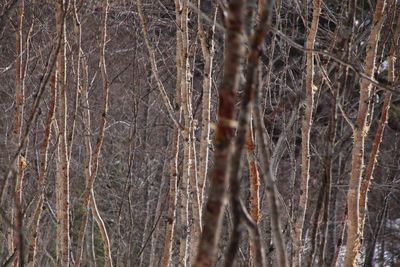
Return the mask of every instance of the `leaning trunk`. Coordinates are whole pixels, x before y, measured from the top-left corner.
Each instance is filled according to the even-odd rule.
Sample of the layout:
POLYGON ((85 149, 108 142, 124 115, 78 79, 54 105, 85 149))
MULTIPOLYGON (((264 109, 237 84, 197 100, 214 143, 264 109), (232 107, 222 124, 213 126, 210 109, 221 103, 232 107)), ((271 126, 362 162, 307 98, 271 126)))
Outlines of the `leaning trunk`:
MULTIPOLYGON (((347 197, 348 214, 347 223, 347 233, 346 250, 344 266, 355 266, 359 252, 361 239, 360 232, 361 231, 359 203, 360 199, 360 185, 362 176, 364 161, 364 153, 365 137, 368 131, 366 124, 366 119, 368 115, 371 86, 369 82, 363 79, 360 83, 360 92, 358 112, 354 128, 354 142, 352 152, 352 165, 349 183, 349 187, 347 197)), ((369 77, 373 77, 375 69, 375 65, 377 45, 383 20, 383 13, 386 2, 385 0, 377 0, 371 31, 368 39, 365 63, 365 74, 369 77)))

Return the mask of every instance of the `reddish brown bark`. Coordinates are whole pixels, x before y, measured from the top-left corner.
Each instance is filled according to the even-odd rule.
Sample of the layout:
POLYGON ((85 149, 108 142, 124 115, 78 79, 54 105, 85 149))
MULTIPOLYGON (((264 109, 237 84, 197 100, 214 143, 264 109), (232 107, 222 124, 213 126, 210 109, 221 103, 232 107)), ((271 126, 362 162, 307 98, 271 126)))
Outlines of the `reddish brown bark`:
MULTIPOLYGON (((269 1, 263 8, 259 24, 251 37, 250 50, 247 60, 246 79, 238 119, 237 133, 231 155, 229 165, 230 170, 229 174, 230 196, 230 200, 232 211, 232 215, 233 227, 230 239, 230 243, 225 258, 225 266, 233 266, 236 254, 239 247, 239 243, 241 235, 240 225, 243 220, 243 209, 240 198, 240 188, 239 171, 241 167, 241 160, 244 147, 246 143, 247 131, 249 127, 249 119, 251 111, 251 107, 256 95, 260 89, 259 76, 259 61, 261 54, 261 48, 264 42, 267 33, 270 28, 272 19, 272 12, 275 1, 269 1)), ((260 243, 252 242, 256 251, 255 255, 263 254, 263 248, 256 246, 260 243)), ((257 262, 262 266, 264 262, 262 258, 255 257, 257 262)))
POLYGON ((227 183, 227 176, 228 158, 231 140, 234 134, 234 126, 232 122, 234 114, 235 97, 239 82, 240 65, 243 53, 243 47, 241 37, 243 30, 243 23, 244 3, 240 0, 235 0, 230 2, 228 11, 227 24, 227 29, 225 43, 224 77, 221 85, 219 89, 219 107, 217 116, 218 118, 214 140, 215 149, 214 156, 214 161, 215 165, 210 175, 210 185, 208 199, 204 211, 204 223, 197 255, 193 266, 212 266, 214 262, 216 247, 219 235, 222 216, 225 203, 225 187, 227 183))
MULTIPOLYGON (((369 188, 370 182, 373 176, 373 172, 375 167, 379 151, 380 146, 387 121, 388 117, 388 113, 390 106, 392 94, 389 90, 385 92, 384 101, 381 110, 381 114, 376 131, 373 143, 371 149, 368 162, 363 179, 361 183, 360 192, 360 201, 359 205, 360 211, 360 217, 361 237, 363 232, 365 216, 365 212, 367 208, 367 196, 369 188)), ((395 80, 395 73, 396 51, 398 44, 400 33, 400 17, 399 15, 395 28, 395 32, 391 43, 390 48, 388 59, 388 80, 392 85, 395 80)))
MULTIPOLYGON (((359 104, 356 122, 354 126, 354 142, 352 152, 352 166, 347 197, 348 212, 347 227, 346 255, 345 256, 344 266, 355 266, 359 254, 361 233, 360 220, 359 199, 360 201, 360 186, 364 164, 364 153, 365 137, 368 131, 366 121, 369 111, 369 100, 371 88, 371 84, 363 78, 360 83, 360 91, 359 104)), ((381 27, 383 22, 383 12, 385 8, 386 2, 385 0, 378 0, 376 4, 375 11, 373 19, 371 32, 368 39, 367 45, 365 63, 365 72, 369 77, 373 77, 375 69, 375 65, 377 44, 379 39, 381 27)))
MULTIPOLYGON (((249 124, 249 128, 246 139, 247 154, 247 158, 249 167, 250 193, 250 207, 249 212, 251 217, 256 224, 258 224, 260 215, 259 199, 259 195, 260 179, 255 159, 255 157, 252 122, 250 118, 249 124)), ((256 251, 254 246, 252 242, 250 242, 249 251, 251 264, 255 267, 255 259, 256 251)))

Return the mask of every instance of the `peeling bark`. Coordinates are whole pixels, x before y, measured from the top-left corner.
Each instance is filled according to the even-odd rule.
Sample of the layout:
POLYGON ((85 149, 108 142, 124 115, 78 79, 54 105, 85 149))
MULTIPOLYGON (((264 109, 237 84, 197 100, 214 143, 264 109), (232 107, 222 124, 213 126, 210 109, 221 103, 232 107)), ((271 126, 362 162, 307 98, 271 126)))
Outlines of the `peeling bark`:
MULTIPOLYGON (((304 115, 302 125, 301 161, 300 195, 297 214, 295 221, 295 239, 294 244, 295 248, 294 253, 294 266, 302 266, 303 241, 302 239, 305 228, 304 222, 307 210, 308 194, 310 171, 310 135, 312 124, 312 114, 313 112, 315 87, 314 82, 314 56, 312 51, 306 53, 306 68, 305 91, 306 97, 304 115)), ((316 37, 321 9, 321 0, 313 0, 313 12, 311 25, 305 45, 306 49, 313 49, 316 37)))
MULTIPOLYGON (((359 104, 356 122, 354 126, 354 142, 352 152, 352 165, 349 183, 349 188, 347 196, 348 213, 347 224, 347 231, 346 252, 344 266, 355 266, 359 253, 361 238, 360 211, 359 207, 360 203, 360 185, 364 166, 364 153, 365 137, 368 131, 366 124, 366 120, 369 112, 369 100, 371 88, 372 87, 370 83, 363 79, 360 81, 360 91, 359 104)), ((375 69, 375 65, 377 45, 379 39, 381 27, 383 22, 383 13, 385 8, 386 2, 385 0, 378 0, 376 4, 372 25, 373 25, 367 43, 365 63, 365 72, 369 77, 373 77, 375 69)))
MULTIPOLYGON (((255 157, 254 145, 253 134, 252 120, 250 116, 249 123, 249 127, 246 139, 247 159, 249 167, 250 193, 250 207, 249 212, 252 219, 256 224, 258 224, 260 217, 259 193, 260 185, 260 179, 255 157)), ((250 241, 249 252, 250 262, 251 266, 256 266, 255 259, 256 261, 256 249, 251 241, 250 241)))
MULTIPOLYGON (((377 127, 368 162, 363 179, 361 183, 360 192, 360 201, 359 203, 360 215, 361 238, 363 234, 364 222, 366 214, 367 204, 367 196, 371 179, 372 179, 373 173, 376 163, 379 151, 379 148, 382 141, 383 135, 388 118, 388 112, 390 107, 392 92, 386 91, 384 96, 384 100, 381 109, 381 115, 377 127)), ((395 78, 396 48, 397 50, 400 33, 400 17, 399 15, 395 28, 395 32, 391 44, 388 59, 388 83, 394 84, 395 78)))

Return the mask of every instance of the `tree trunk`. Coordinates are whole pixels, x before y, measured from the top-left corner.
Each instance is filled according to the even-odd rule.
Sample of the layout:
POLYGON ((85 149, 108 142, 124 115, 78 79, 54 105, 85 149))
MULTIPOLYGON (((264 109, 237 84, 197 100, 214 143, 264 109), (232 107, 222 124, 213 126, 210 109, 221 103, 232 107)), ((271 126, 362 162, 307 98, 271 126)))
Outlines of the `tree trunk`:
POLYGON ((166 198, 165 193, 167 185, 168 187, 167 174, 166 176, 169 161, 167 157, 164 160, 162 172, 162 179, 159 190, 158 194, 156 197, 157 201, 153 223, 153 227, 154 231, 151 236, 151 240, 150 244, 151 246, 149 262, 149 266, 157 266, 160 260, 160 256, 155 254, 159 249, 159 244, 158 240, 160 239, 161 226, 160 219, 163 215, 165 207, 165 202, 166 198))
POLYGON ((97 139, 94 153, 92 154, 90 135, 90 116, 88 100, 88 73, 87 64, 84 71, 85 75, 85 103, 88 110, 84 113, 87 118, 84 118, 86 137, 85 142, 86 147, 85 168, 86 187, 82 199, 84 210, 83 218, 78 239, 77 254, 77 258, 75 266, 80 266, 84 237, 88 219, 88 211, 90 206, 92 214, 99 228, 102 239, 104 254, 104 265, 108 267, 113 267, 111 252, 110 242, 104 222, 97 208, 96 202, 93 190, 94 181, 97 175, 100 154, 104 138, 105 127, 107 122, 109 91, 109 85, 106 67, 105 54, 105 49, 107 33, 108 0, 103 0, 102 5, 102 14, 101 33, 99 57, 100 57, 100 67, 103 89, 103 109, 101 113, 99 132, 97 139))
MULTIPOLYGON (((301 162, 300 198, 299 201, 298 210, 295 222, 295 236, 296 238, 294 244, 295 248, 294 252, 295 256, 293 264, 298 267, 302 266, 302 262, 303 242, 302 238, 305 227, 304 222, 307 210, 308 194, 310 171, 310 135, 312 124, 312 114, 313 112, 315 87, 314 82, 314 59, 313 52, 310 51, 306 53, 306 69, 305 92, 306 95, 304 115, 302 125, 301 162)), ((321 9, 321 0, 313 0, 313 12, 310 30, 307 36, 306 44, 305 45, 306 49, 313 49, 316 37, 318 26, 321 9)))
POLYGON ((376 244, 380 233, 382 228, 384 227, 383 223, 385 218, 387 214, 389 195, 387 195, 384 200, 383 207, 382 211, 379 214, 377 220, 377 224, 372 238, 373 238, 370 246, 366 248, 365 254, 366 254, 363 266, 366 267, 373 266, 373 261, 376 248, 376 244))
MULTIPOLYGON (((216 21, 217 9, 215 5, 213 12, 213 23, 208 36, 206 36, 203 24, 203 20, 199 14, 198 17, 198 31, 204 62, 203 75, 204 75, 202 87, 203 90, 202 95, 202 110, 201 133, 200 141, 199 160, 198 182, 200 205, 200 212, 204 201, 204 192, 208 170, 209 149, 210 139, 210 109, 212 73, 214 54, 214 34, 216 21)), ((198 0, 198 7, 200 11, 200 4, 201 0, 198 0)))
MULTIPOLYGON (((183 109, 184 128, 182 132, 183 138, 183 164, 182 177, 180 181, 180 233, 179 266, 186 266, 188 258, 189 258, 188 251, 189 246, 188 239, 190 231, 189 220, 189 212, 188 208, 189 200, 189 184, 193 184, 191 181, 194 174, 192 172, 192 124, 191 103, 189 75, 190 71, 188 57, 189 48, 188 47, 188 31, 187 27, 188 15, 188 7, 186 2, 175 1, 176 17, 177 25, 181 25, 177 29, 177 48, 176 52, 178 57, 177 64, 177 71, 180 71, 181 84, 180 84, 182 111, 183 109)), ((195 246, 194 240, 192 240, 191 247, 195 246)), ((197 219, 194 223, 199 223, 197 219)), ((193 186, 197 187, 197 183, 193 186)))
POLYGON ((204 222, 197 255, 193 266, 197 267, 213 265, 216 252, 217 241, 220 233, 220 226, 224 209, 225 201, 225 187, 227 184, 227 164, 231 141, 234 134, 234 126, 233 122, 235 98, 239 83, 240 65, 243 53, 243 47, 241 37, 243 30, 243 22, 244 4, 242 0, 234 0, 229 3, 225 44, 224 77, 219 92, 219 107, 217 116, 218 120, 214 140, 215 150, 214 155, 215 159, 214 161, 215 165, 210 175, 210 185, 208 199, 204 211, 204 222))
POLYGON ((57 32, 60 32, 62 36, 61 45, 58 56, 57 63, 58 77, 57 75, 58 99, 58 118, 59 140, 57 154, 56 194, 57 212, 57 261, 59 266, 69 266, 70 259, 69 256, 70 247, 69 200, 69 160, 67 152, 67 104, 66 81, 66 11, 67 5, 65 0, 59 0, 56 4, 56 22, 57 32))
POLYGON ((48 157, 49 143, 51 136, 51 129, 55 111, 57 94, 56 89, 56 71, 52 77, 51 86, 51 95, 50 104, 45 126, 45 131, 42 144, 40 149, 39 174, 37 181, 37 191, 39 195, 36 207, 34 213, 32 222, 31 235, 31 240, 29 245, 27 266, 30 267, 36 266, 37 241, 38 235, 38 230, 42 212, 44 199, 44 194, 45 186, 47 175, 47 165, 48 157))
MULTIPOLYGON (((360 91, 359 104, 356 122, 354 126, 354 142, 352 152, 352 166, 347 197, 348 212, 347 225, 347 231, 346 252, 344 266, 355 266, 359 254, 360 242, 360 233, 361 229, 359 204, 360 198, 360 186, 363 169, 364 155, 364 149, 365 137, 368 131, 366 124, 366 119, 368 115, 371 86, 369 82, 364 79, 362 79, 360 83, 360 91)), ((376 50, 381 28, 383 21, 383 14, 386 2, 385 0, 378 0, 376 4, 373 20, 371 32, 368 39, 365 62, 365 74, 369 77, 373 77, 375 69, 376 50)))
MULTIPOLYGON (((82 117, 83 125, 83 130, 85 149, 84 170, 84 175, 86 180, 88 181, 91 175, 92 161, 91 128, 91 124, 89 104, 89 92, 88 67, 85 63, 82 69, 83 69, 83 80, 81 101, 81 105, 84 109, 82 117)), ((75 254, 75 266, 78 267, 81 265, 83 250, 85 231, 88 221, 88 211, 84 210, 84 212, 77 240, 77 246, 75 254)), ((82 62, 86 63, 85 61, 82 62)))
MULTIPOLYGON (((246 139, 247 154, 248 166, 249 170, 250 192, 250 207, 249 212, 251 217, 256 224, 258 224, 260 217, 259 193, 260 181, 259 173, 257 168, 255 156, 254 146, 253 133, 252 120, 250 115, 249 123, 249 127, 246 139)), ((249 247, 249 252, 250 262, 251 266, 256 266, 255 263, 256 257, 255 259, 256 252, 255 247, 251 241, 249 247)))
MULTIPOLYGON (((239 114, 237 132, 233 149, 229 164, 230 168, 229 176, 230 188, 230 200, 232 211, 233 223, 233 227, 230 239, 230 243, 225 258, 225 267, 233 266, 236 254, 239 247, 239 243, 241 235, 240 225, 242 220, 242 213, 240 197, 240 181, 238 176, 241 165, 241 158, 246 141, 249 137, 252 138, 252 133, 247 132, 248 128, 251 128, 249 121, 251 110, 252 102, 260 89, 259 76, 259 67, 262 48, 267 33, 270 28, 272 19, 272 13, 274 5, 274 1, 269 1, 263 8, 258 27, 251 36, 250 49, 247 60, 246 81, 239 114)), ((263 254, 261 247, 253 246, 260 251, 253 254, 258 255, 263 254)), ((262 258, 255 260, 262 266, 264 263, 262 258)), ((258 242, 253 242, 254 246, 258 242)))
MULTIPOLYGON (((16 66, 15 89, 15 118, 11 138, 16 151, 21 141, 21 138, 24 115, 24 86, 23 49, 23 36, 22 32, 24 13, 24 0, 18 0, 17 19, 17 27, 15 35, 16 39, 16 66)), ((23 253, 24 242, 22 234, 22 195, 24 174, 24 170, 26 166, 26 155, 19 154, 16 162, 15 183, 13 187, 14 193, 13 198, 12 215, 11 221, 14 223, 14 230, 10 230, 9 237, 10 247, 9 254, 16 253, 16 257, 14 258, 13 265, 14 266, 24 265, 24 259, 25 255, 23 253)))
MULTIPOLYGON (((168 205, 167 226, 166 226, 164 243, 160 266, 163 267, 167 267, 170 265, 173 240, 174 236, 177 198, 177 191, 178 169, 179 140, 179 128, 175 126, 172 133, 172 138, 170 151, 169 166, 169 177, 170 175, 168 198, 168 205)), ((181 118, 180 97, 180 87, 177 85, 175 103, 176 101, 175 114, 176 118, 181 118)), ((177 79, 177 84, 181 82, 177 79)))
POLYGON ((80 78, 81 57, 82 53, 81 52, 81 26, 77 8, 76 4, 77 0, 72 0, 73 8, 73 17, 75 40, 76 42, 74 51, 74 55, 73 59, 75 59, 74 66, 74 70, 73 70, 75 78, 75 92, 74 96, 73 103, 71 126, 68 133, 67 139, 67 143, 69 147, 68 155, 70 159, 72 155, 72 148, 74 139, 77 114, 79 101, 79 95, 81 84, 80 86, 80 82, 81 76, 80 78))
MULTIPOLYGON (((380 145, 382 140, 384 131, 387 121, 388 117, 388 113, 390 106, 392 94, 389 90, 385 92, 384 101, 381 110, 381 115, 378 124, 371 150, 368 162, 362 182, 361 182, 359 207, 360 211, 360 217, 361 237, 363 236, 364 222, 366 214, 367 204, 367 196, 370 183, 376 163, 380 145)), ((395 26, 395 31, 389 50, 390 48, 388 59, 388 83, 393 84, 395 80, 395 72, 396 54, 396 50, 398 46, 398 42, 400 34, 400 16, 399 16, 395 26)))
POLYGON ((261 167, 263 176, 266 186, 266 190, 267 202, 269 206, 270 214, 271 225, 271 229, 273 237, 273 242, 275 247, 278 264, 279 266, 284 267, 288 266, 287 258, 285 248, 285 244, 283 238, 279 216, 277 198, 277 192, 273 174, 273 170, 270 165, 271 161, 271 156, 269 150, 270 149, 267 145, 265 134, 266 130, 262 123, 261 118, 261 112, 259 108, 259 96, 257 96, 255 100, 254 109, 255 126, 256 132, 256 137, 259 143, 259 148, 262 156, 261 163, 261 167))

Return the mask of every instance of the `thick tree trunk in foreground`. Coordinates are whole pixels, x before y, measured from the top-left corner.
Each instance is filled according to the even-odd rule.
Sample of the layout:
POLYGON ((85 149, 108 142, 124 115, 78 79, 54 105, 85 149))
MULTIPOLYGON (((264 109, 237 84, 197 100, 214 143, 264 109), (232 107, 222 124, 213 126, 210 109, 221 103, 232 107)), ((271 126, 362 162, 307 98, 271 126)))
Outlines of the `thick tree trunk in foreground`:
POLYGON ((210 185, 207 204, 204 209, 204 222, 198 252, 193 266, 199 267, 204 266, 213 266, 215 257, 217 242, 219 238, 221 221, 223 214, 225 203, 225 187, 227 184, 227 164, 231 141, 234 134, 234 108, 236 91, 238 90, 240 68, 243 51, 242 41, 244 4, 242 0, 235 0, 230 2, 227 16, 227 29, 225 41, 225 50, 224 77, 221 85, 219 89, 219 108, 217 117, 218 119, 214 140, 215 150, 214 155, 215 159, 214 161, 215 165, 210 175, 210 185))
MULTIPOLYGON (((239 112, 237 134, 233 148, 229 164, 230 170, 229 174, 230 194, 230 200, 232 211, 233 223, 233 227, 230 239, 230 243, 225 258, 225 266, 233 266, 239 245, 241 234, 240 226, 243 219, 243 207, 241 207, 240 192, 240 187, 239 172, 241 168, 241 160, 247 136, 253 134, 246 131, 250 128, 249 120, 251 112, 251 106, 257 92, 260 88, 259 83, 259 59, 261 55, 262 47, 267 33, 271 25, 272 17, 272 12, 274 5, 274 1, 269 1, 263 8, 259 24, 251 37, 250 48, 247 60, 246 81, 243 95, 239 112)), ((258 242, 252 242, 255 250, 255 255, 263 255, 263 247, 257 247, 258 242)), ((262 267, 264 259, 255 257, 256 260, 262 267)))

